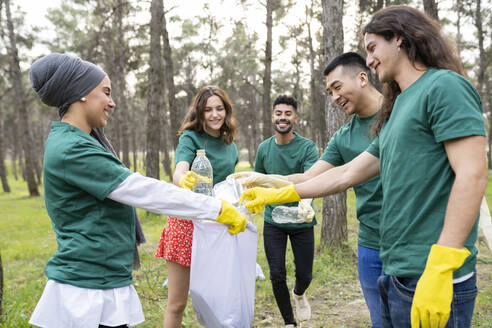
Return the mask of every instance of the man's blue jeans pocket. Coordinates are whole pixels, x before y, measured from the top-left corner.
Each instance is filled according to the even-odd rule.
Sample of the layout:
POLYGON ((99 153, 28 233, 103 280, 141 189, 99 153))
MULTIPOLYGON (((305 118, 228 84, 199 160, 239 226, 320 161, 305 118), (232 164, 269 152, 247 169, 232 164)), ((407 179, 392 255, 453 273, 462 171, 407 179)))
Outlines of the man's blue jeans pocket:
MULTIPOLYGON (((406 278, 384 275, 377 279, 381 297, 381 314, 384 328, 400 328, 411 327, 410 313, 415 289, 418 279, 416 278, 406 278)), ((451 313, 446 328, 470 328, 477 291, 476 284, 476 274, 470 278, 462 282, 453 285, 453 300, 451 306, 451 313)))

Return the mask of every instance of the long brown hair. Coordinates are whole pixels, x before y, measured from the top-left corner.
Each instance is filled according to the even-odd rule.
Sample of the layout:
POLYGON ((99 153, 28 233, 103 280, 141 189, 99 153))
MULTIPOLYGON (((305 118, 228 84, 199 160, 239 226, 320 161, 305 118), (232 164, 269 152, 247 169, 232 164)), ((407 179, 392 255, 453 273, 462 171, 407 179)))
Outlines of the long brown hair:
MULTIPOLYGON (((428 68, 447 69, 463 75, 463 66, 459 58, 455 49, 445 37, 443 36, 439 22, 417 9, 403 5, 389 6, 378 11, 373 15, 369 23, 363 29, 364 34, 368 33, 382 36, 385 40, 390 41, 396 36, 402 36, 402 41, 401 45, 414 67, 418 62, 428 68)), ((374 134, 378 135, 384 122, 389 119, 396 99, 401 92, 400 88, 396 81, 383 84, 383 90, 384 99, 379 117, 372 129, 374 134)))
POLYGON ((235 118, 233 116, 233 106, 226 92, 218 87, 216 86, 206 86, 199 90, 192 103, 178 132, 179 136, 186 130, 192 130, 203 133, 205 131, 204 112, 208 99, 213 96, 218 96, 221 100, 226 111, 226 115, 224 121, 224 123, 220 129, 220 136, 224 135, 224 142, 229 146, 233 141, 237 131, 235 118))

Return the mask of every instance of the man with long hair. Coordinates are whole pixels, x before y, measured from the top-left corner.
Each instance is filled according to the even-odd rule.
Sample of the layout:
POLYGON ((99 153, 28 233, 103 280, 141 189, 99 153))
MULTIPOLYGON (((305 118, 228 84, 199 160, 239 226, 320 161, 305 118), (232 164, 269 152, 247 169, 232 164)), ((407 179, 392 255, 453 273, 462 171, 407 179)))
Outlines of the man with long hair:
POLYGON ((384 101, 380 118, 375 127, 376 138, 367 150, 347 164, 330 170, 307 182, 279 189, 255 188, 247 190, 242 197, 248 201, 245 206, 256 212, 265 204, 286 202, 336 193, 358 184, 380 173, 383 192, 383 203, 380 221, 380 252, 384 274, 378 281, 382 303, 382 318, 384 327, 465 327, 470 327, 477 290, 475 269, 477 249, 474 244, 477 237, 477 219, 481 202, 487 183, 487 172, 485 158, 485 131, 480 98, 474 87, 462 75, 461 64, 454 51, 442 34, 439 23, 417 9, 406 6, 391 6, 376 12, 364 29, 367 65, 375 70, 383 86, 384 101))

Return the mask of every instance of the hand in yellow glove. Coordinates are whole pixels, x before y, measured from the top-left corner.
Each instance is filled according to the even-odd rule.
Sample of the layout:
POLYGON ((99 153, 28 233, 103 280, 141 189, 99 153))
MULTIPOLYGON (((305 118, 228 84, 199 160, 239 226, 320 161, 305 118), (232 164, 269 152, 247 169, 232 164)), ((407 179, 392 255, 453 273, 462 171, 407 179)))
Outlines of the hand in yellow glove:
POLYGON ((236 210, 234 206, 228 202, 222 199, 222 208, 220 213, 216 220, 218 222, 229 225, 228 232, 232 234, 236 234, 244 231, 246 226, 248 222, 244 216, 236 210))
POLYGON ((204 181, 210 184, 211 180, 211 179, 207 177, 199 175, 196 173, 192 171, 187 171, 179 180, 179 186, 185 189, 192 190, 198 181, 204 181))
POLYGON ((458 249, 434 244, 431 248, 427 261, 425 269, 417 284, 413 300, 411 311, 411 324, 412 328, 420 328, 419 323, 421 323, 423 328, 444 328, 448 320, 450 313, 450 308, 453 296, 453 271, 461 267, 465 260, 471 253, 466 249, 458 249))
POLYGON ((311 205, 312 199, 313 198, 308 198, 310 199, 303 199, 299 202, 298 207, 298 218, 303 220, 305 222, 312 222, 313 219, 315 214, 314 210, 311 205))
POLYGON ((263 209, 265 204, 279 204, 292 202, 296 202, 300 200, 300 198, 295 189, 293 183, 287 186, 279 189, 271 188, 267 188, 257 187, 244 191, 241 196, 239 202, 241 205, 246 199, 245 207, 252 213, 260 213, 263 209))
POLYGON ((234 173, 228 176, 228 179, 232 178, 237 180, 246 188, 260 187, 269 188, 281 188, 286 186, 292 184, 287 178, 281 175, 269 174, 264 174, 252 171, 242 171, 240 172, 234 173))

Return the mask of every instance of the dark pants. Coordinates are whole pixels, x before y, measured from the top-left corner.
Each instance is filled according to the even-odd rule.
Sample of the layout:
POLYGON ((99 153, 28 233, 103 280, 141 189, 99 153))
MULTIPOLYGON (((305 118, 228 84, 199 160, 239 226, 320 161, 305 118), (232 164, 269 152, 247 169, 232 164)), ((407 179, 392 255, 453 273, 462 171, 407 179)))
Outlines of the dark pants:
POLYGON ((314 252, 314 234, 313 227, 297 229, 284 229, 266 222, 265 221, 263 234, 264 236, 264 246, 266 255, 270 270, 270 278, 275 298, 285 324, 296 324, 290 300, 290 292, 286 282, 286 273, 285 258, 287 243, 287 237, 289 237, 294 256, 295 270, 296 280, 294 290, 295 295, 302 295, 308 287, 312 279, 312 275, 314 252))
MULTIPOLYGON (((384 328, 402 328, 411 327, 411 318, 410 314, 414 293, 418 278, 401 278, 385 275, 381 275, 378 282, 381 298, 381 313, 384 328)), ((477 295, 476 280, 476 275, 462 282, 453 285, 453 296, 450 315, 445 328, 469 328, 471 324, 475 300, 477 295)))

